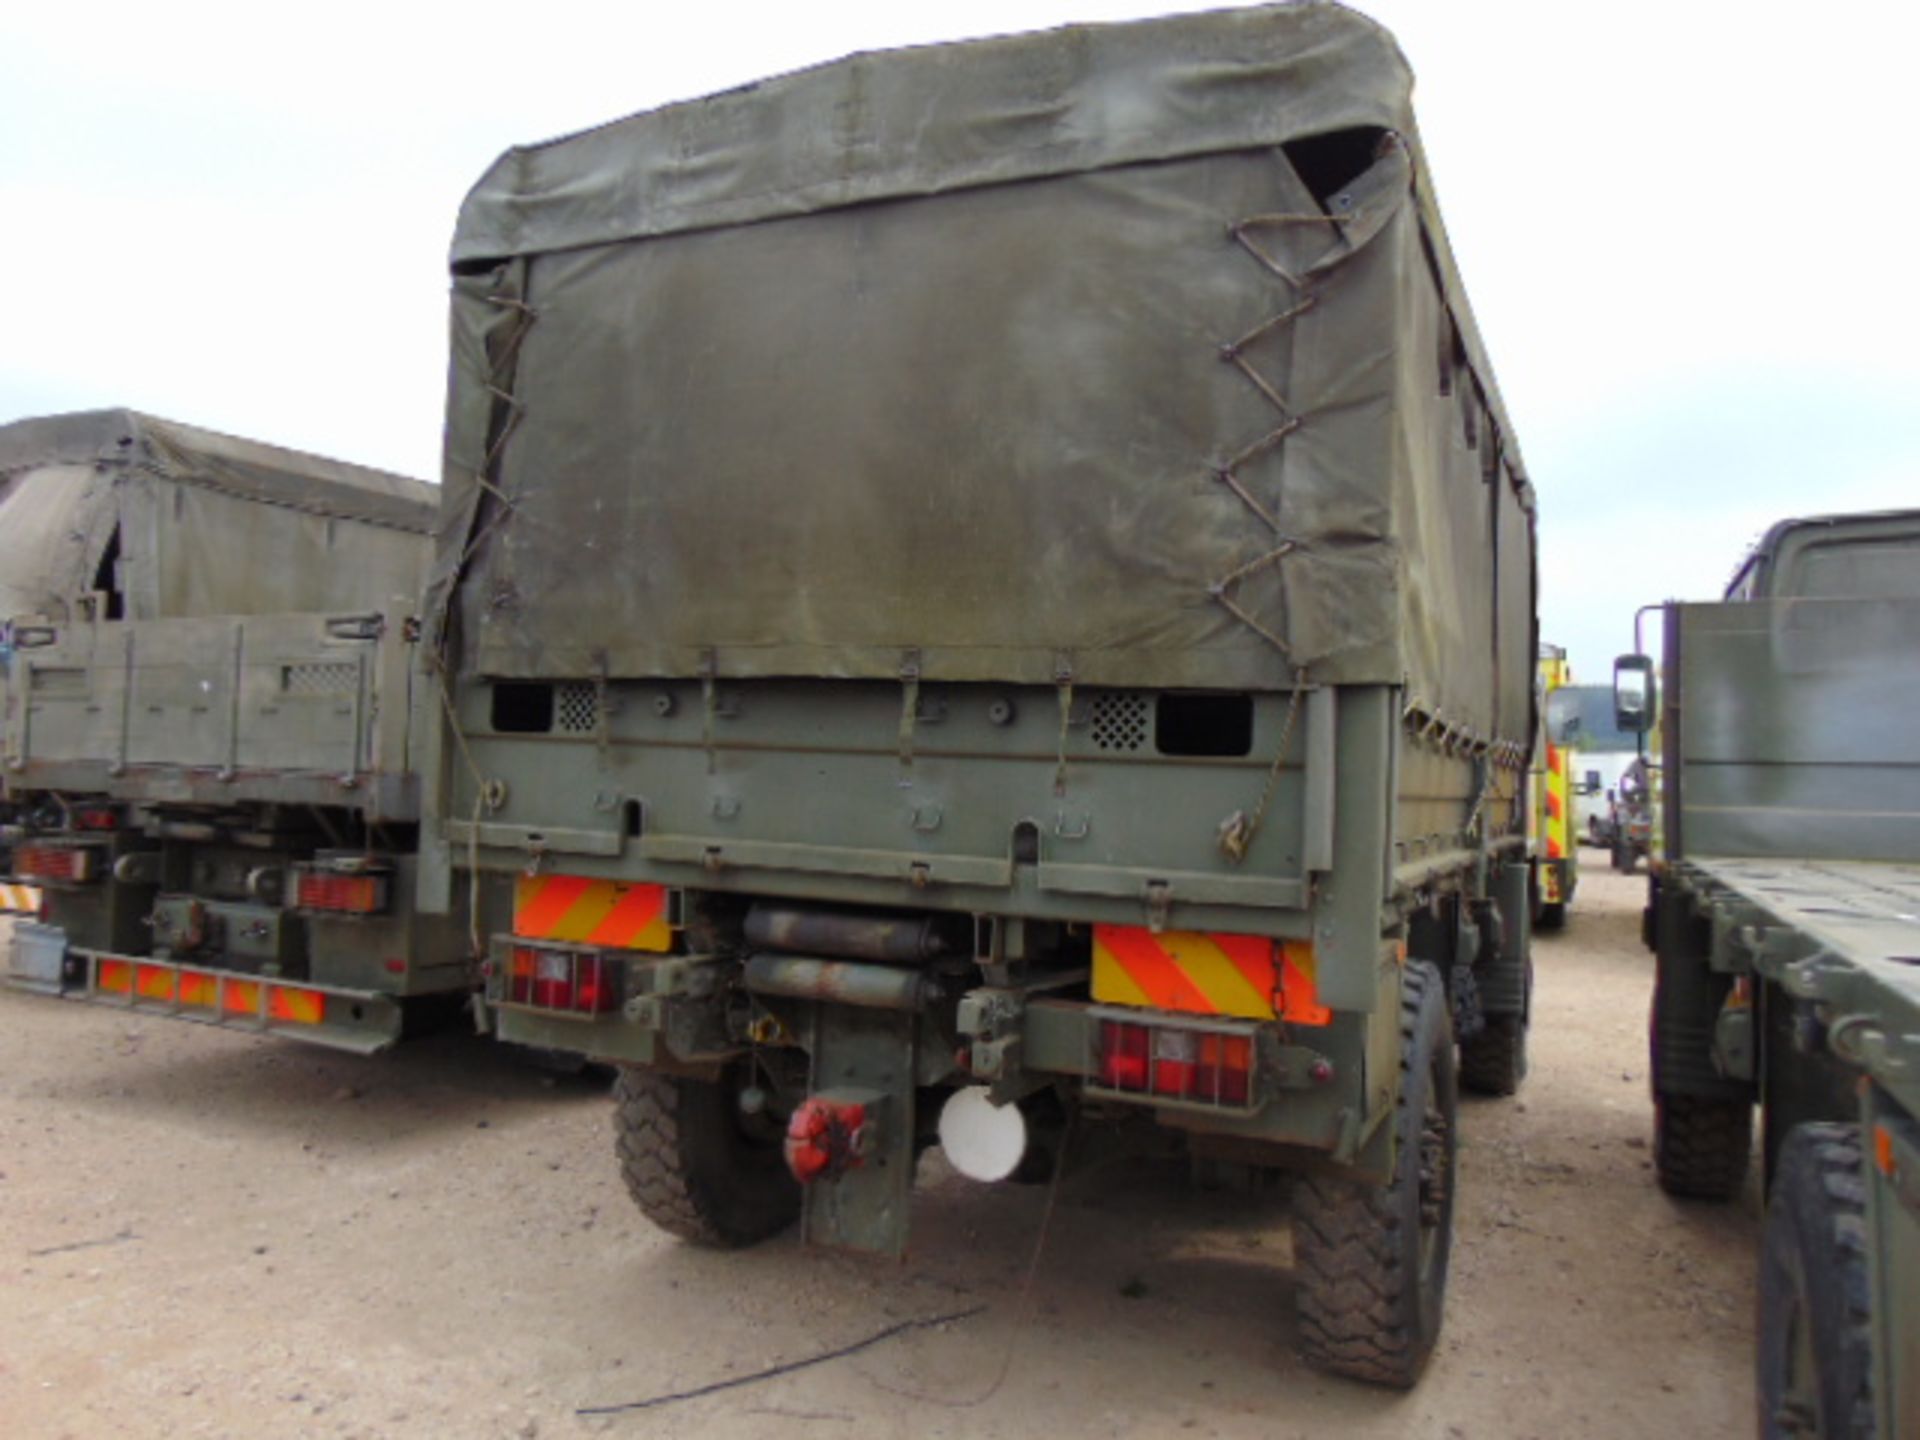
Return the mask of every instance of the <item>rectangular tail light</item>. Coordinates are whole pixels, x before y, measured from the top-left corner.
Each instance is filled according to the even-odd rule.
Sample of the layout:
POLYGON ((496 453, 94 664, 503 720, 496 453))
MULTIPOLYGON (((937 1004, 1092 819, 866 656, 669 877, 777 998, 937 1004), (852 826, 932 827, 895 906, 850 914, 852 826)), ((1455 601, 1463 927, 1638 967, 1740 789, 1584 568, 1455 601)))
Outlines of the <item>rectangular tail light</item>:
POLYGON ((57 883, 79 883, 93 879, 95 875, 95 855, 91 847, 42 845, 22 845, 14 850, 14 871, 22 877, 57 883))
POLYGON ((1149 1099, 1158 1098, 1235 1109, 1248 1108, 1253 1094, 1254 1047, 1252 1034, 1107 1019, 1100 1021, 1097 1087, 1113 1093, 1149 1099))
POLYGON ((511 949, 510 970, 506 992, 509 1003, 550 1011, 589 1015, 605 1013, 616 1008, 615 973, 612 964, 602 955, 586 952, 517 945, 511 949))
POLYGON ((388 905, 389 877, 383 873, 344 873, 320 869, 301 869, 296 872, 294 906, 301 910, 348 914, 370 914, 384 912, 388 905))

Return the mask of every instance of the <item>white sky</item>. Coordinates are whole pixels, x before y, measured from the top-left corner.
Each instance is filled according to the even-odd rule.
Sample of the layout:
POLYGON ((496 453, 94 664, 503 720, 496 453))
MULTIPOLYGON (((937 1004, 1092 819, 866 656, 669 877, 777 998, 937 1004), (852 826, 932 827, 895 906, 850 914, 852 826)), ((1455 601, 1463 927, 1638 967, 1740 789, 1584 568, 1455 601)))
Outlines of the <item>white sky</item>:
MULTIPOLYGON (((1716 594, 1748 540, 1783 514, 1920 503, 1920 188, 1908 165, 1920 9, 1899 3, 1498 3, 1492 0, 1362 0, 1395 31, 1420 77, 1416 106, 1451 236, 1540 498, 1545 637, 1570 645, 1579 677, 1600 680, 1641 602, 1716 594)), ((71 3, 8 6, 0 32, 0 417, 118 405, 436 479, 445 369, 444 255, 464 191, 502 149, 860 49, 1209 6, 1103 0, 614 4, 531 3, 259 5, 184 0, 123 6, 71 3)))

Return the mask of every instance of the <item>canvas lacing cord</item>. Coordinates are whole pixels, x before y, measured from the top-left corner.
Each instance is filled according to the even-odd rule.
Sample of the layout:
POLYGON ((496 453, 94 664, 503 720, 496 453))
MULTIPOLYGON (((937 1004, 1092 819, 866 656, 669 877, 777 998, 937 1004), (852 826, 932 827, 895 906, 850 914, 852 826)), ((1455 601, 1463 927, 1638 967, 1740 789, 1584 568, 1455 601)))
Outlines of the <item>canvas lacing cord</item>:
POLYGON ((1055 797, 1065 797, 1068 786, 1068 746, 1074 699, 1073 670, 1067 658, 1063 656, 1056 659, 1055 680, 1059 717, 1053 790, 1055 797))
POLYGON ((469 936, 471 957, 477 961, 484 958, 485 950, 481 929, 479 845, 480 827, 484 814, 489 810, 497 810, 505 801, 505 782, 486 776, 479 765, 457 716, 443 668, 435 665, 436 686, 450 731, 475 788, 475 802, 468 838, 469 903, 469 936))
POLYGON ((911 770, 914 763, 914 746, 916 722, 918 717, 921 676, 921 656, 919 650, 909 650, 904 653, 899 673, 902 686, 902 705, 898 729, 898 751, 900 767, 904 771, 911 770))
POLYGON ((1218 345, 1219 360, 1234 366, 1278 413, 1280 423, 1213 468, 1213 477, 1226 486, 1279 540, 1274 548, 1211 582, 1209 595, 1236 619, 1285 656, 1292 657, 1287 641, 1235 599, 1234 590, 1247 577, 1278 563, 1300 546, 1286 535, 1279 516, 1250 490, 1239 474, 1244 466, 1278 448, 1305 421, 1278 389, 1248 358, 1247 350, 1293 323, 1319 302, 1304 280, 1290 272, 1254 238, 1258 231, 1298 224, 1341 224, 1347 218, 1321 214, 1268 213, 1248 217, 1228 225, 1228 236, 1271 274, 1285 282, 1296 297, 1295 301, 1233 340, 1218 345))
MULTIPOLYGON (((1253 237, 1260 230, 1296 224, 1339 224, 1346 216, 1271 213, 1248 217, 1228 225, 1228 235, 1268 272, 1285 282, 1296 297, 1294 302, 1217 349, 1220 360, 1235 367, 1279 415, 1279 423, 1215 467, 1212 473, 1267 527, 1278 543, 1211 582, 1207 592, 1234 618, 1291 661, 1292 653, 1286 639, 1235 599, 1235 590, 1247 578, 1278 565, 1301 545, 1286 534, 1280 517, 1254 494, 1239 474, 1245 466, 1279 448, 1305 422, 1283 394, 1248 358, 1248 349, 1292 324, 1318 304, 1318 297, 1253 237)), ((1286 720, 1261 794, 1251 812, 1235 810, 1219 826, 1218 846, 1233 864, 1242 863, 1264 820, 1277 790, 1306 682, 1306 667, 1295 665, 1286 720)))
POLYGON ((702 695, 702 731, 707 775, 712 776, 717 772, 716 725, 718 706, 717 672, 718 666, 717 653, 711 649, 702 650, 698 666, 702 695))
POLYGON ((500 418, 494 426, 481 466, 471 477, 482 490, 495 498, 499 505, 486 522, 474 528, 463 548, 459 564, 462 569, 505 516, 517 509, 517 500, 497 483, 497 468, 505 446, 519 425, 525 408, 509 387, 516 370, 517 353, 538 313, 520 297, 495 292, 485 296, 488 303, 514 312, 516 322, 503 338, 497 353, 491 357, 490 373, 484 388, 500 409, 500 418))
POLYGON ((1493 786, 1495 767, 1482 759, 1476 763, 1479 779, 1477 791, 1461 832, 1470 839, 1478 836, 1484 838, 1483 806, 1493 786))
POLYGON ((478 508, 456 562, 450 567, 445 588, 431 616, 433 649, 443 657, 449 629, 449 615, 468 566, 478 550, 509 513, 518 513, 518 500, 498 483, 498 467, 506 444, 519 425, 525 409, 511 390, 518 352, 539 312, 518 296, 496 290, 483 297, 488 304, 513 312, 514 322, 491 353, 484 388, 495 404, 496 413, 489 418, 487 444, 481 464, 465 473, 478 489, 496 503, 491 514, 481 518, 478 508))
POLYGON ((1242 862, 1261 826, 1275 794, 1299 711, 1307 677, 1302 666, 1293 672, 1293 686, 1281 735, 1260 797, 1251 813, 1236 810, 1220 825, 1218 842, 1221 849, 1235 865, 1242 862))

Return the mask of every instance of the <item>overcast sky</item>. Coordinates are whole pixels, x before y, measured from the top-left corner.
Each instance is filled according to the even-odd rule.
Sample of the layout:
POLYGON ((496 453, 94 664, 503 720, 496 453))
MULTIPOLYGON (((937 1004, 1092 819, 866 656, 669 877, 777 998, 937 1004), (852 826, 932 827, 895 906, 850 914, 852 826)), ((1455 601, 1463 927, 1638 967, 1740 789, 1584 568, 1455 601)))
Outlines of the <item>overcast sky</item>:
MULTIPOLYGON (((1582 678, 1600 679, 1642 602, 1717 594, 1747 542, 1774 517, 1920 502, 1920 189, 1908 167, 1920 11, 1906 4, 1533 3, 1373 0, 1360 7, 1394 28, 1420 79, 1415 103, 1453 243, 1541 501, 1544 637, 1569 645, 1582 678)), ((235 433, 436 479, 445 369, 444 256, 463 192, 501 149, 861 49, 1210 6, 1098 0, 922 0, 918 3, 656 4, 226 5, 12 5, 0 23, 0 419, 121 404, 235 433)))

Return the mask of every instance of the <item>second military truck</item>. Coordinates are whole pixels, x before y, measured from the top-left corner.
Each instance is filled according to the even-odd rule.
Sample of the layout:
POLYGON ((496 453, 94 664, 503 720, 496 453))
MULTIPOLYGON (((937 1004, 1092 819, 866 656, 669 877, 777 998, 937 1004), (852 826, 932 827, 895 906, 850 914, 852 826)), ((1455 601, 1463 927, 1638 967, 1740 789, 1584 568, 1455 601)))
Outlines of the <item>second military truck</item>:
POLYGON ((478 980, 465 913, 416 915, 411 901, 421 802, 413 751, 438 698, 416 682, 415 616, 429 556, 437 492, 425 483, 126 411, 103 411, 28 419, 0 429, 0 581, 9 651, 4 755, 15 873, 42 889, 40 922, 16 927, 9 974, 14 984, 58 995, 367 1052, 398 1040, 410 1012, 457 1010, 478 980))
POLYGON ((1619 662, 1622 720, 1644 731, 1658 713, 1659 842, 1652 860, 1646 938, 1658 956, 1652 1046, 1657 1178, 1674 1195, 1724 1200, 1737 1193, 1749 1168, 1754 1110, 1761 1114, 1768 1200, 1760 1285, 1758 1379, 1762 1435, 1891 1440, 1920 1434, 1920 727, 1920 511, 1808 518, 1780 523, 1757 545, 1722 603, 1665 605, 1660 686, 1643 655, 1619 662))
POLYGON ((472 190, 456 229, 445 523, 427 622, 451 701, 436 760, 426 895, 452 903, 472 867, 515 881, 513 924, 492 937, 487 994, 500 1035, 619 1062, 619 1159, 640 1208, 678 1236, 744 1245, 798 1221, 809 1242, 899 1255, 917 1153, 934 1143, 978 1179, 1041 1176, 1094 1130, 1175 1145, 1222 1166, 1295 1170, 1301 1339, 1315 1364, 1397 1386, 1419 1376, 1440 1327, 1456 1190, 1455 1083, 1504 1094, 1523 1076, 1529 991, 1526 778, 1535 725, 1534 496, 1450 253, 1410 109, 1411 74, 1387 33, 1351 11, 1319 6, 1260 8, 859 57, 508 153, 472 190))

